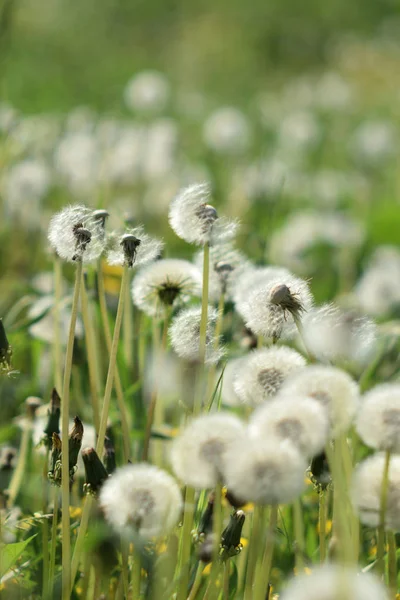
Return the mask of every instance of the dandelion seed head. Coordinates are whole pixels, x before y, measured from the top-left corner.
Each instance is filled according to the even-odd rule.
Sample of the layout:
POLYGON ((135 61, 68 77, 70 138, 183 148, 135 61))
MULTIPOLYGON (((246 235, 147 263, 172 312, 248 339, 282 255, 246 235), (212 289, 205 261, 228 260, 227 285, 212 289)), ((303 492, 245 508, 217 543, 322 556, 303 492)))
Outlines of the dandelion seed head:
POLYGON ((206 144, 210 149, 219 154, 237 154, 243 152, 248 146, 250 142, 250 129, 248 121, 244 114, 234 107, 222 107, 211 114, 204 123, 203 134, 203 138, 206 144))
POLYGON ((174 441, 171 453, 171 461, 173 469, 178 478, 187 484, 199 489, 210 488, 223 479, 224 473, 223 469, 225 457, 232 449, 245 435, 245 426, 240 419, 228 413, 221 413, 203 415, 193 420, 174 441))
POLYGON ((219 217, 215 208, 209 203, 211 192, 209 184, 205 183, 191 185, 180 191, 170 204, 169 215, 169 221, 172 228, 178 236, 188 242, 199 245, 221 243, 233 238, 237 229, 237 223, 228 219, 219 217))
POLYGON ((291 501, 302 493, 304 485, 304 475, 306 467, 306 462, 304 458, 292 444, 272 437, 267 440, 254 437, 249 437, 238 442, 226 456, 224 468, 226 483, 229 490, 235 497, 259 504, 283 504, 291 501))
POLYGON ((375 252, 357 284, 355 288, 355 293, 360 309, 368 314, 378 317, 389 315, 400 303, 400 252, 397 247, 389 246, 381 246, 375 252))
POLYGON ((300 396, 287 396, 279 395, 279 398, 261 406, 254 411, 249 422, 250 433, 256 437, 266 439, 273 437, 282 440, 289 440, 307 458, 311 458, 322 451, 328 439, 329 425, 328 413, 325 408, 314 399, 300 396))
MULTIPOLYGON (((209 277, 209 300, 217 302, 223 292, 226 299, 231 300, 233 297, 233 290, 236 284, 237 278, 249 267, 250 263, 242 252, 234 248, 230 242, 213 245, 211 246, 209 260, 210 264, 209 277)), ((203 250, 196 254, 194 261, 198 268, 202 270, 203 260, 203 250)))
POLYGON ((107 520, 117 532, 128 537, 137 533, 146 539, 161 536, 170 532, 179 521, 183 503, 180 490, 175 480, 166 472, 152 465, 143 463, 134 465, 128 465, 116 470, 108 480, 103 485, 100 493, 99 502, 107 520))
POLYGON ((330 421, 330 433, 334 438, 340 433, 346 431, 350 426, 358 406, 359 398, 359 392, 358 385, 347 373, 340 369, 328 366, 316 365, 314 366, 308 366, 288 379, 281 389, 281 393, 286 396, 295 395, 308 396, 318 401, 321 405, 327 409, 330 421))
POLYGON ((134 267, 144 265, 156 259, 161 253, 163 246, 163 242, 146 234, 143 227, 130 228, 123 232, 113 232, 107 236, 107 249, 106 251, 107 261, 110 265, 134 267))
POLYGON ((356 428, 358 433, 366 445, 379 450, 400 453, 400 385, 392 383, 378 385, 364 395, 361 400, 359 409, 356 420, 356 428))
POLYGON ((232 295, 236 310, 244 319, 243 306, 247 307, 248 298, 252 291, 256 290, 262 285, 267 284, 278 279, 283 280, 292 275, 287 269, 273 266, 261 267, 255 267, 249 262, 244 270, 240 272, 233 283, 232 295))
MULTIPOLYGON (((241 404, 241 401, 235 390, 234 383, 238 369, 243 357, 239 357, 237 358, 233 358, 227 361, 224 368, 223 372, 223 376, 221 386, 221 396, 222 404, 228 406, 237 406, 241 404)), ((222 371, 218 374, 217 381, 222 373, 222 371)))
MULTIPOLYGON (((362 523, 370 527, 378 527, 380 519, 381 494, 385 460, 385 453, 376 453, 363 461, 356 467, 353 476, 351 493, 353 504, 357 512, 362 523)), ((389 479, 387 495, 387 502, 385 518, 385 528, 389 530, 400 531, 400 457, 397 455, 392 455, 390 459, 389 468, 389 479)))
POLYGON ((299 370, 305 367, 306 363, 304 357, 294 350, 284 346, 276 346, 276 347, 256 349, 243 358, 237 368, 236 376, 233 384, 235 392, 242 402, 253 407, 261 404, 275 395, 279 390, 287 378, 299 370))
POLYGON ((69 262, 81 261, 84 263, 89 263, 97 260, 104 250, 105 244, 105 233, 100 221, 94 215, 93 211, 85 206, 76 205, 67 207, 53 216, 50 222, 48 232, 48 238, 51 246, 60 257, 69 262))
POLYGON ((188 261, 180 259, 161 259, 141 269, 134 278, 132 284, 132 295, 134 304, 140 309, 150 316, 154 316, 160 308, 168 306, 178 306, 186 303, 194 296, 199 296, 201 292, 201 274, 197 267, 188 261))
MULTIPOLYGON (((199 360, 200 335, 201 307, 195 306, 182 309, 172 320, 169 330, 169 335, 172 347, 178 356, 189 361, 195 361, 199 360)), ((215 325, 218 315, 217 311, 213 307, 209 307, 206 334, 206 363, 212 364, 217 362, 224 355, 224 349, 216 346, 216 341, 214 333, 215 329, 215 325)))
POLYGON ((124 91, 124 100, 129 109, 133 111, 143 112, 158 113, 164 109, 170 97, 170 85, 167 79, 161 72, 148 70, 137 73, 129 80, 124 91))

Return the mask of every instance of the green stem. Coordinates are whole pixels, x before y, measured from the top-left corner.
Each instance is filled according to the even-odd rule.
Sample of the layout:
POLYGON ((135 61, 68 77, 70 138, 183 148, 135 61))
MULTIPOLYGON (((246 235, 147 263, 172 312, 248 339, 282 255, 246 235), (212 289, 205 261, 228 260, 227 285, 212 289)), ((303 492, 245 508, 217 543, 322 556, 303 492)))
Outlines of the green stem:
POLYGON ((93 502, 93 496, 89 495, 86 497, 82 512, 80 525, 76 541, 72 558, 71 567, 71 590, 72 590, 77 572, 83 548, 84 540, 88 524, 92 506, 93 502))
POLYGON ((62 507, 62 600, 69 600, 71 587, 71 574, 70 569, 71 565, 70 528, 70 516, 69 512, 70 494, 69 451, 69 398, 73 351, 75 331, 82 276, 82 262, 78 261, 76 267, 75 282, 71 313, 70 325, 65 358, 64 375, 61 399, 61 424, 62 446, 62 481, 61 485, 62 507))
POLYGON ((273 556, 275 541, 275 530, 277 525, 278 511, 278 505, 271 506, 269 526, 268 528, 266 544, 261 563, 256 573, 255 582, 255 589, 254 600, 264 600, 267 593, 273 556))
MULTIPOLYGON (((218 315, 215 328, 215 349, 219 349, 218 348, 220 341, 220 336, 222 331, 224 312, 225 300, 225 296, 222 292, 219 299, 218 310, 218 315)), ((215 380, 216 372, 216 366, 214 363, 209 369, 207 385, 207 391, 206 396, 209 407, 212 400, 214 389, 215 380)))
POLYGON ((123 320, 123 334, 122 336, 123 340, 124 354, 128 373, 131 378, 133 376, 132 372, 133 364, 133 304, 131 300, 129 283, 130 281, 130 276, 128 279, 128 283, 125 289, 125 308, 123 320))
MULTIPOLYGON (((44 517, 42 525, 42 538, 43 558, 42 581, 42 595, 43 599, 46 599, 48 594, 47 590, 48 588, 49 564, 49 554, 48 550, 49 540, 49 526, 48 519, 44 517)), ((43 467, 42 481, 43 485, 42 493, 43 495, 42 508, 42 512, 44 516, 47 513, 48 503, 48 477, 47 479, 48 468, 49 450, 47 447, 43 467)))
POLYGON ((319 494, 319 535, 320 557, 320 562, 324 564, 326 557, 326 490, 321 490, 319 494))
POLYGON ((201 586, 202 580, 202 575, 204 567, 204 564, 201 562, 199 562, 196 573, 195 579, 191 589, 187 600, 195 600, 196 597, 199 590, 201 586))
POLYGON ((222 530, 223 520, 221 496, 222 496, 222 486, 220 482, 218 482, 215 489, 213 513, 213 536, 214 540, 213 557, 212 565, 210 574, 209 589, 209 595, 213 598, 217 585, 217 581, 221 567, 221 563, 219 558, 220 554, 220 545, 222 530))
POLYGON ((229 600, 229 594, 230 574, 230 562, 231 561, 227 560, 224 565, 224 570, 223 591, 223 600, 229 600))
POLYGON ((53 312, 54 324, 53 353, 54 351, 54 384, 58 392, 60 392, 62 384, 62 352, 60 326, 60 306, 62 299, 63 290, 62 289, 62 264, 60 258, 55 254, 54 261, 54 286, 55 296, 53 312))
MULTIPOLYGON (((140 597, 141 572, 141 560, 140 553, 134 546, 134 553, 132 571, 132 599, 138 600, 140 597)), ((126 595, 127 599, 130 596, 126 595)))
POLYGON ((299 317, 294 315, 293 318, 299 334, 301 340, 308 356, 310 362, 317 362, 315 355, 311 352, 305 340, 304 329, 300 318, 299 317))
POLYGON ((186 600, 189 581, 190 558, 191 548, 191 533, 194 515, 194 506, 195 492, 193 488, 187 485, 185 493, 185 500, 183 522, 181 533, 180 551, 180 555, 178 563, 177 572, 179 576, 179 585, 176 600, 186 600))
POLYGON ((202 308, 200 326, 200 345, 199 352, 200 362, 204 364, 206 349, 206 338, 208 315, 208 306, 209 284, 209 259, 210 247, 208 243, 204 244, 203 259, 203 270, 202 293, 202 308))
POLYGON ((397 592, 397 565, 396 544, 395 533, 391 530, 387 532, 388 554, 388 579, 390 594, 391 595, 390 600, 395 600, 397 592))
POLYGON ((28 457, 33 423, 31 419, 27 418, 24 428, 22 432, 21 441, 19 452, 18 462, 12 476, 8 490, 8 508, 14 506, 24 478, 28 457))
POLYGON ((122 320, 125 296, 125 291, 128 280, 128 267, 124 265, 119 298, 119 299, 112 343, 110 354, 110 358, 105 389, 103 404, 96 450, 98 455, 102 456, 109 412, 111 396, 116 366, 117 354, 122 320))
POLYGON ((378 529, 377 559, 377 572, 383 576, 385 568, 384 558, 385 548, 385 521, 387 505, 389 482, 389 471, 391 455, 389 451, 385 451, 385 456, 380 499, 379 524, 378 529))
POLYGON ((59 491, 58 487, 54 487, 53 506, 53 515, 51 535, 50 555, 48 577, 48 597, 53 599, 53 593, 55 570, 55 565, 57 542, 58 511, 59 505, 59 491))
POLYGON ((263 526, 262 519, 264 512, 263 507, 259 506, 255 506, 253 516, 253 521, 251 534, 249 544, 247 569, 246 574, 244 597, 244 600, 252 600, 253 596, 254 573, 255 572, 261 538, 261 534, 263 526))
MULTIPOLYGON (((128 598, 129 596, 129 545, 125 540, 121 539, 121 557, 122 571, 122 575, 125 597, 128 598)), ((137 590, 137 595, 135 592, 134 598, 139 598, 140 584, 140 566, 139 569, 139 584, 137 590)), ((136 562, 136 553, 134 559, 136 562)), ((135 570, 133 574, 135 577, 135 570)))
POLYGON ((293 503, 294 530, 296 545, 295 561, 298 574, 302 572, 304 568, 304 556, 305 550, 304 527, 302 509, 301 501, 298 497, 293 503))

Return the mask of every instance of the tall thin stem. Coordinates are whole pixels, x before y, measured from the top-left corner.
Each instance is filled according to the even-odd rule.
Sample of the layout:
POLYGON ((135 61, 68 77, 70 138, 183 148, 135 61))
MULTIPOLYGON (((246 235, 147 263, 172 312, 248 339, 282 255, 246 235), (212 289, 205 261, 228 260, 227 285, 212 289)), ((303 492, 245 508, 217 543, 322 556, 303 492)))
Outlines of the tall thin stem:
POLYGON ((267 593, 273 556, 275 541, 275 530, 277 525, 278 511, 278 505, 271 506, 269 526, 268 527, 266 544, 261 563, 256 573, 255 582, 255 589, 254 600, 264 600, 267 593))
POLYGON ((49 566, 48 575, 48 597, 53 598, 54 577, 55 573, 55 565, 57 542, 58 511, 59 507, 59 489, 55 485, 54 489, 53 504, 53 515, 51 535, 50 554, 49 566))
POLYGON ((322 563, 324 563, 326 558, 326 491, 322 489, 319 494, 319 539, 320 561, 322 563))
POLYGON ((43 485, 42 490, 42 512, 43 514, 42 533, 43 561, 42 578, 42 595, 44 599, 47 598, 48 581, 49 561, 48 542, 49 544, 49 523, 47 518, 43 516, 47 513, 48 503, 48 480, 47 476, 48 470, 49 450, 47 447, 43 465, 42 482, 43 485))
POLYGON ((71 567, 71 590, 78 570, 79 563, 81 556, 83 548, 84 540, 88 524, 92 506, 93 502, 93 496, 89 495, 86 497, 82 512, 81 520, 72 558, 71 567))
POLYGON ((54 257, 54 286, 55 296, 53 312, 54 324, 53 352, 54 354, 54 386, 59 391, 61 390, 62 382, 62 352, 60 326, 60 308, 62 297, 62 266, 60 258, 56 255, 54 257))
POLYGON ((185 501, 183 521, 183 526, 181 531, 180 554, 177 573, 179 574, 179 586, 176 600, 186 600, 189 581, 190 555, 191 545, 191 533, 194 515, 194 503, 195 493, 193 488, 187 485, 185 493, 185 501))
POLYGON ((397 565, 396 544, 395 533, 392 531, 387 531, 388 555, 388 579, 390 594, 390 600, 395 600, 397 591, 397 565))
POLYGON ((33 424, 32 420, 28 417, 24 428, 22 434, 17 465, 13 473, 8 490, 8 506, 10 507, 14 506, 24 478, 26 465, 27 465, 30 443, 32 432, 33 424))
POLYGON ((391 455, 389 451, 386 451, 385 456, 381 490, 379 518, 377 551, 377 569, 380 574, 384 574, 385 565, 384 561, 385 545, 385 521, 387 505, 389 482, 389 471, 391 455))
POLYGON ((127 369, 130 376, 132 376, 133 360, 133 303, 131 302, 129 280, 128 284, 125 289, 125 308, 123 320, 123 341, 124 353, 127 369))
POLYGON ((263 513, 264 515, 263 507, 259 506, 255 506, 253 516, 253 520, 248 553, 248 558, 246 575, 244 596, 244 600, 251 600, 253 597, 253 593, 254 575, 258 556, 261 537, 261 533, 263 525, 262 521, 263 513))
POLYGON ((296 551, 295 560, 297 569, 299 574, 301 573, 304 567, 304 554, 305 550, 304 527, 302 509, 301 501, 300 498, 296 498, 293 503, 293 507, 294 529, 296 545, 296 551))
POLYGON ((213 559, 210 576, 209 587, 211 597, 213 597, 214 591, 214 587, 216 587, 218 577, 221 566, 221 563, 219 558, 220 550, 220 544, 222 529, 222 503, 221 503, 222 487, 220 481, 216 486, 215 491, 213 513, 213 536, 214 540, 213 559))
POLYGON ((69 512, 70 494, 69 453, 69 441, 68 437, 69 421, 69 398, 73 351, 75 331, 82 276, 82 262, 78 261, 76 267, 74 292, 73 297, 69 332, 66 351, 62 393, 61 412, 62 454, 62 484, 61 482, 62 507, 62 600, 69 600, 70 596, 71 582, 71 569, 70 526, 70 516, 69 512))
POLYGON ((203 270, 202 293, 202 308, 200 326, 200 344, 199 353, 200 361, 203 365, 205 359, 206 347, 207 319, 208 321, 208 306, 209 284, 209 261, 210 247, 208 243, 204 244, 203 261, 203 270))

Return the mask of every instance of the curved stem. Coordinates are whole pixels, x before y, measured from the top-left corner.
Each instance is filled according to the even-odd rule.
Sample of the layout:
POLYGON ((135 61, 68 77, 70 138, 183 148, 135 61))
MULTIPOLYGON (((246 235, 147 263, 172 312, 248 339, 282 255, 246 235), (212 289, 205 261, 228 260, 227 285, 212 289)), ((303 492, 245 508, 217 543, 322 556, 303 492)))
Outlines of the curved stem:
POLYGON ((387 505, 389 482, 389 475, 390 459, 391 455, 389 451, 386 451, 385 456, 380 501, 379 521, 378 532, 377 557, 377 570, 382 576, 384 573, 385 565, 384 561, 385 545, 385 520, 387 505))
POLYGON ((204 567, 203 563, 199 562, 194 582, 190 591, 190 593, 187 600, 195 600, 196 597, 199 590, 201 586, 202 580, 202 575, 204 567))

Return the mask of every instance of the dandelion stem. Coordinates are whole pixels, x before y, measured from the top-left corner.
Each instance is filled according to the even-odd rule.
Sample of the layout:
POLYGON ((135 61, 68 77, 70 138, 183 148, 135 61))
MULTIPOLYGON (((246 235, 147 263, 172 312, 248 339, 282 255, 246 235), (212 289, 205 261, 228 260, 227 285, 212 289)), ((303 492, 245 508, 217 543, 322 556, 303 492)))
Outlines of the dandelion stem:
POLYGON ((269 581, 273 555, 275 542, 275 530, 277 525, 278 511, 278 505, 271 505, 270 517, 265 548, 261 563, 256 573, 255 580, 255 589, 254 600, 264 600, 266 597, 269 581))
POLYGON ((80 292, 82 276, 82 262, 78 261, 76 267, 74 292, 73 297, 69 333, 66 350, 61 408, 62 462, 62 532, 62 600, 69 600, 71 587, 71 563, 70 556, 71 552, 70 541, 70 516, 69 512, 70 494, 69 451, 69 439, 68 435, 69 423, 69 399, 74 339, 80 292))
POLYGON ((183 522, 181 533, 180 548, 180 557, 179 557, 177 573, 179 576, 179 586, 176 600, 186 600, 189 580, 190 555, 191 547, 191 535, 194 513, 194 503, 195 493, 193 488, 187 485, 185 493, 185 500, 183 522))
POLYGON ((19 493, 24 476, 28 458, 31 436, 33 424, 31 419, 28 418, 22 433, 17 466, 14 470, 8 491, 8 505, 10 508, 14 505, 19 493))
POLYGON ((304 526, 303 521, 302 506, 300 498, 296 498, 296 499, 293 503, 294 532, 295 534, 296 547, 295 560, 297 569, 299 574, 303 571, 304 567, 305 539, 304 541, 304 526))
POLYGON ((351 528, 351 522, 349 522, 348 500, 346 488, 346 476, 344 473, 340 448, 340 441, 336 439, 334 448, 333 450, 328 442, 326 448, 326 454, 328 458, 329 466, 332 474, 333 484, 333 517, 333 524, 337 535, 340 555, 345 564, 350 564, 353 560, 352 551, 351 528))
POLYGON ((319 539, 320 561, 322 563, 324 563, 326 558, 326 491, 322 488, 319 493, 319 539))
POLYGON ((211 598, 213 597, 214 589, 216 586, 221 566, 220 557, 220 546, 223 520, 222 505, 221 501, 222 493, 222 486, 220 482, 218 482, 215 489, 213 513, 213 535, 214 541, 212 566, 211 568, 209 585, 211 598))
MULTIPOLYGON (((214 346, 217 351, 220 342, 220 338, 223 326, 223 322, 225 301, 225 296, 222 292, 219 299, 218 309, 218 313, 215 328, 215 344, 214 346)), ((215 379, 216 373, 216 365, 214 364, 209 368, 208 378, 206 398, 210 405, 213 396, 215 379)))
POLYGON ((62 264, 60 259, 56 254, 54 257, 54 289, 55 295, 53 312, 54 324, 53 353, 54 351, 54 385, 57 390, 60 391, 62 387, 62 353, 60 327, 60 308, 62 297, 62 264))
MULTIPOLYGON (((121 424, 123 439, 124 462, 128 462, 130 455, 130 419, 125 405, 124 396, 118 365, 115 366, 115 387, 117 402, 121 420, 121 424)), ((107 310, 103 273, 101 263, 99 260, 97 273, 98 289, 99 302, 102 322, 106 344, 109 355, 110 355, 112 344, 112 340, 110 327, 107 310)))
POLYGON ((78 569, 80 559, 83 547, 84 539, 86 532, 88 524, 92 506, 93 500, 93 496, 89 495, 86 497, 82 512, 81 520, 72 558, 71 569, 71 591, 74 584, 74 582, 78 569))
POLYGON ((55 564, 57 541, 58 512, 59 504, 59 492, 58 487, 54 487, 53 506, 53 514, 51 536, 50 555, 48 577, 48 597, 52 598, 53 596, 54 576, 55 572, 55 564))
POLYGON ((223 591, 223 600, 229 600, 229 594, 230 574, 230 562, 231 561, 227 560, 224 565, 224 570, 223 591))
POLYGON ((397 591, 397 565, 396 544, 395 533, 391 530, 387 532, 388 554, 388 578, 389 588, 391 596, 391 600, 395 600, 397 591))
POLYGON ((43 515, 42 530, 43 565, 42 572, 42 595, 44 599, 47 598, 48 579, 49 569, 49 555, 48 548, 49 538, 48 540, 49 532, 49 526, 48 519, 43 516, 47 513, 48 501, 48 480, 47 476, 48 470, 49 448, 47 448, 44 460, 43 467, 42 481, 43 485, 42 490, 42 511, 43 515))
POLYGON ((206 349, 206 334, 207 330, 208 308, 209 280, 209 259, 210 247, 208 243, 204 244, 203 261, 203 270, 202 293, 202 308, 200 326, 200 345, 199 354, 201 363, 204 363, 205 359, 206 349))
POLYGON ((124 354, 128 373, 132 377, 133 361, 133 304, 130 297, 130 285, 129 287, 130 277, 128 273, 128 283, 125 289, 125 307, 123 319, 123 340, 124 354))
POLYGON ((258 556, 261 537, 263 507, 255 506, 253 516, 253 521, 250 539, 246 576, 244 596, 244 600, 252 600, 253 594, 254 575, 258 556))
MULTIPOLYGON (((139 551, 135 544, 134 549, 134 553, 132 571, 132 599, 139 599, 140 597, 141 570, 141 559, 139 551)), ((127 591, 126 593, 126 597, 129 598, 127 591)))
POLYGON ((194 581, 187 600, 195 600, 196 597, 199 590, 201 586, 202 581, 202 577, 204 566, 202 562, 199 562, 196 573, 194 581))
POLYGON ((389 451, 386 451, 385 456, 380 499, 379 524, 378 529, 377 558, 377 572, 383 576, 385 568, 384 558, 385 548, 385 521, 387 505, 389 482, 389 471, 391 455, 389 451))

